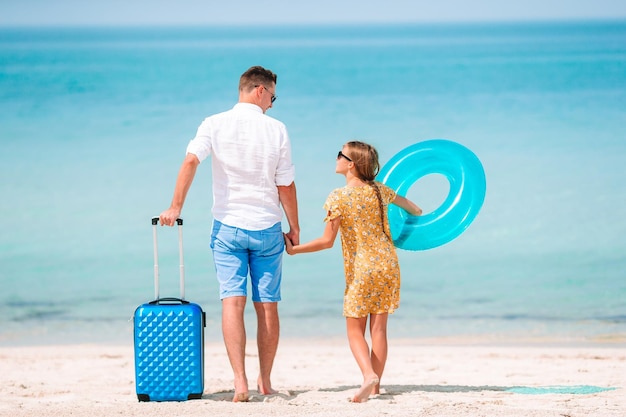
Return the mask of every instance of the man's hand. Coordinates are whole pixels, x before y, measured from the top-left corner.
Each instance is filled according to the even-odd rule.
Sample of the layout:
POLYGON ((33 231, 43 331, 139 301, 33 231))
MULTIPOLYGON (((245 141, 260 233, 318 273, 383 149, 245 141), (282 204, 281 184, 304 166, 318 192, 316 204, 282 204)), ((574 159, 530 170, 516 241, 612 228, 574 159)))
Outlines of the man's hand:
POLYGON ((286 238, 289 239, 292 245, 299 245, 300 243, 300 235, 299 231, 290 230, 289 232, 285 234, 286 238))
POLYGON ((159 217, 160 223, 163 227, 164 225, 173 227, 180 215, 180 211, 179 209, 169 208, 161 213, 159 217))

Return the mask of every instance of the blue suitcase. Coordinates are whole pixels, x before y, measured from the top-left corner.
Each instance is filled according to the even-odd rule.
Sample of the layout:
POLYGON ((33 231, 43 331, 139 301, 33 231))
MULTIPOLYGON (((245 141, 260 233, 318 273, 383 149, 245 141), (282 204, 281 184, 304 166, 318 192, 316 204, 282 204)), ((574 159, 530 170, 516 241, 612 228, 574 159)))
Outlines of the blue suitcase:
POLYGON ((181 401, 201 398, 204 390, 204 329, 206 325, 205 314, 200 306, 185 300, 184 293, 184 269, 182 239, 182 219, 177 219, 179 240, 180 272, 180 298, 160 298, 159 291, 157 232, 158 216, 152 219, 153 230, 155 297, 153 301, 138 306, 134 314, 134 347, 136 390, 138 401, 181 401))

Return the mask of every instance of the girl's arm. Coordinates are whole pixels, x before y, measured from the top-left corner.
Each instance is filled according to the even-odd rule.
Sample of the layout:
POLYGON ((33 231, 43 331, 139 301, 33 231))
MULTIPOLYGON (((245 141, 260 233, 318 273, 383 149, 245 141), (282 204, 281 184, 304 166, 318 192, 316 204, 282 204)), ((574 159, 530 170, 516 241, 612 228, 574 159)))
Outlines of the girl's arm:
POLYGON ((422 215, 422 209, 411 201, 400 195, 396 195, 396 197, 392 203, 400 207, 409 213, 415 216, 419 216, 422 215))
POLYGON ((339 229, 340 221, 340 216, 327 222, 322 236, 303 244, 296 245, 294 246, 289 238, 285 236, 286 251, 290 255, 294 255, 300 253, 314 252, 331 248, 333 245, 339 229))

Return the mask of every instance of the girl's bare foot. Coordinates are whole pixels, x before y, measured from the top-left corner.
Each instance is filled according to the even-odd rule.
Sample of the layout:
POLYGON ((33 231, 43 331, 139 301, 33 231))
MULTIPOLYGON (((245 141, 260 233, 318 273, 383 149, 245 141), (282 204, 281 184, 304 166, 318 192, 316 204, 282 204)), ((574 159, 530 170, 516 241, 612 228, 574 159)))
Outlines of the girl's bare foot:
POLYGON ((352 399, 352 403, 353 402, 359 403, 367 401, 374 388, 379 382, 378 376, 374 375, 373 376, 365 379, 361 387, 356 393, 352 399))
POLYGON ((381 393, 380 388, 380 382, 376 384, 372 391, 371 395, 379 395, 381 393))

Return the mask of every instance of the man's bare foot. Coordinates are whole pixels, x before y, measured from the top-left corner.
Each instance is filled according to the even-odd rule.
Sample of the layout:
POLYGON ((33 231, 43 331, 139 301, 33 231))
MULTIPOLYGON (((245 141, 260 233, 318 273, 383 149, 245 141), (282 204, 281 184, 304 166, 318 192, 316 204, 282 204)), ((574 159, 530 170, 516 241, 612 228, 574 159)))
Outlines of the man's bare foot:
POLYGON ((233 402, 248 402, 249 398, 249 396, 248 392, 243 392, 241 393, 235 393, 234 397, 233 398, 233 402))
POLYGON ((233 402, 247 402, 249 399, 248 384, 245 375, 241 377, 235 377, 234 385, 235 387, 235 393, 233 398, 233 402))
POLYGON ((261 380, 261 378, 260 377, 257 381, 257 388, 258 392, 262 395, 271 395, 279 393, 271 387, 271 384, 263 384, 261 380))
POLYGON ((379 382, 378 376, 374 375, 373 376, 365 379, 361 387, 356 393, 352 399, 352 402, 359 403, 367 401, 374 388, 379 382))

